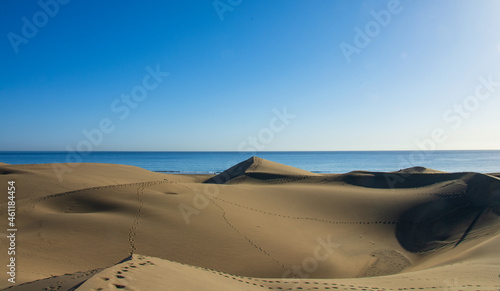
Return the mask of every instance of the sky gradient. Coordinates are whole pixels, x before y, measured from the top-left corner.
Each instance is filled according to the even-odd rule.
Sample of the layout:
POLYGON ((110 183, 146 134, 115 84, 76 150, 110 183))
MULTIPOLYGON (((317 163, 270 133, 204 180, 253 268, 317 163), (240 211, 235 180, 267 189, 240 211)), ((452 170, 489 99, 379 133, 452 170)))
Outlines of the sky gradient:
POLYGON ((108 150, 151 151, 330 150, 500 149, 500 33, 500 1, 393 1, 267 1, 263 0, 177 1, 41 1, 3 1, 0 11, 0 56, 2 63, 0 73, 0 150, 108 150))

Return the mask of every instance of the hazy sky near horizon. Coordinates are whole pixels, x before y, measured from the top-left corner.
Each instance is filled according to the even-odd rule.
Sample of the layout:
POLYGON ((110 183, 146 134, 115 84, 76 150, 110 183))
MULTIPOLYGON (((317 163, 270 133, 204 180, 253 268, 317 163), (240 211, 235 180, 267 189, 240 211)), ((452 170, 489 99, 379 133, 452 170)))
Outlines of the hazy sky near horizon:
POLYGON ((0 57, 2 61, 0 81, 0 150, 154 150, 159 151, 322 150, 500 149, 500 29, 500 1, 438 1, 426 0, 376 1, 214 0, 180 1, 94 1, 42 0, 38 1, 3 1, 0 10, 0 57))

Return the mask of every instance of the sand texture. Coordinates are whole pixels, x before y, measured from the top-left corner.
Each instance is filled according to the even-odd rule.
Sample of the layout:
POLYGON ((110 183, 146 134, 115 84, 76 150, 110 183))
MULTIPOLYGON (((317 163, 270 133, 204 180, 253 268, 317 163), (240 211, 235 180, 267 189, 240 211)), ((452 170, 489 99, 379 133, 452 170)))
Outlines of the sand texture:
MULTIPOLYGON (((7 221, 7 181, 16 181, 16 272, 16 285, 9 284, 5 270, 0 273, 0 288, 19 290, 500 290, 500 174, 447 173, 419 167, 388 173, 357 171, 344 174, 318 174, 253 157, 217 175, 175 175, 151 172, 137 167, 105 164, 74 164, 69 171, 61 174, 61 164, 15 165, 0 164, 0 184, 5 191, 0 202, 0 220, 4 226, 7 221)), ((0 236, 1 262, 8 264, 6 232, 7 227, 2 226, 0 236)))

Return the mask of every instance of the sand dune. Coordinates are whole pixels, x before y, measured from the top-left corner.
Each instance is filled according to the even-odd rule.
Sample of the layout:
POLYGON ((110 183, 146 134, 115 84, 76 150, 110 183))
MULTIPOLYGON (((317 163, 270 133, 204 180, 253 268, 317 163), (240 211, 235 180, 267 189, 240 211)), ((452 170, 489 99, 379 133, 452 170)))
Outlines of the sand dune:
MULTIPOLYGON (((216 176, 198 175, 172 175, 151 172, 131 166, 99 164, 75 164, 71 171, 58 178, 52 165, 0 165, 0 182, 5 185, 10 180, 16 180, 18 211, 17 285, 9 290, 33 290, 61 286, 58 290, 117 290, 259 290, 263 288, 277 290, 383 290, 414 289, 427 290, 500 290, 500 272, 500 178, 476 173, 447 173, 419 167, 388 173, 357 171, 345 174, 317 174, 253 157, 216 176)), ((0 219, 7 221, 5 200, 1 200, 0 219)), ((3 272, 0 287, 10 286, 3 272)), ((2 239, 2 249, 7 247, 2 239)))
MULTIPOLYGON (((285 165, 262 159, 258 157, 252 157, 205 181, 207 183, 224 184, 239 178, 253 178, 260 180, 279 179, 287 177, 294 177, 311 176, 318 175, 311 172, 285 165)), ((243 180, 248 181, 248 179, 243 180)))

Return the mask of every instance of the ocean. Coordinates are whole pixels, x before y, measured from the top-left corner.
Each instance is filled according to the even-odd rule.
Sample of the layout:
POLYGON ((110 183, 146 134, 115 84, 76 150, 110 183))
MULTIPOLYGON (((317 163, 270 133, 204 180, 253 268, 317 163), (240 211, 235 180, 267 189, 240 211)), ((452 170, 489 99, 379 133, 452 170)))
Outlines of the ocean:
POLYGON ((356 170, 375 171, 392 171, 415 166, 422 166, 448 172, 461 172, 468 171, 484 173, 500 172, 500 151, 496 150, 489 151, 343 151, 321 152, 259 152, 255 153, 245 152, 93 152, 85 156, 73 153, 63 152, 0 152, 0 162, 11 164, 28 164, 76 162, 121 164, 137 166, 152 171, 171 173, 218 173, 254 155, 268 160, 296 167, 317 173, 344 173, 356 170))

